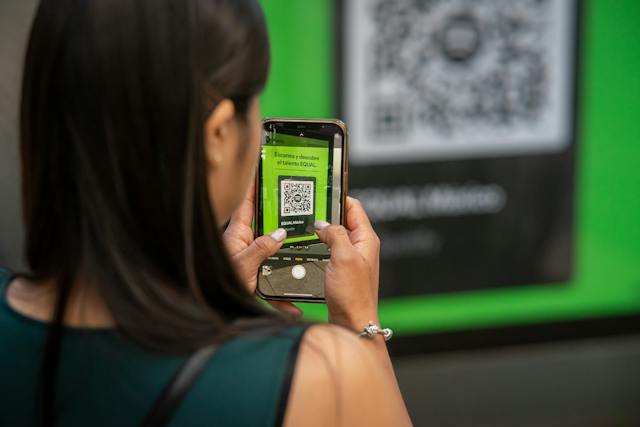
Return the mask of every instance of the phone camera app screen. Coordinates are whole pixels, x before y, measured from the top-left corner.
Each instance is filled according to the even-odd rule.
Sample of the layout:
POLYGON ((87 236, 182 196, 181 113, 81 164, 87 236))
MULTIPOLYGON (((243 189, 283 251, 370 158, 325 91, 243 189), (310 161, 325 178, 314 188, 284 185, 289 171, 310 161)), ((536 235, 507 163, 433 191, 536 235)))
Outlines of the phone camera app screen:
POLYGON ((266 234, 283 227, 287 232, 287 237, 280 251, 263 263, 259 272, 258 287, 265 296, 324 299, 324 270, 330 258, 330 249, 319 240, 314 230, 314 221, 325 221, 331 223, 340 223, 342 140, 341 133, 325 133, 282 128, 269 125, 265 132, 261 155, 259 175, 259 205, 257 221, 258 234, 266 234))

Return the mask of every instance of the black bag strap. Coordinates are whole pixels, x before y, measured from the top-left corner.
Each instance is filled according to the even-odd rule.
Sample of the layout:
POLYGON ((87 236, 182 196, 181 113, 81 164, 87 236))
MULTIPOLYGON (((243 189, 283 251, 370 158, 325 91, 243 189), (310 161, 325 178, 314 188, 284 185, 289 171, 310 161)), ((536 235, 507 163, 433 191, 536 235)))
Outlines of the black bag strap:
POLYGON ((175 411, 195 381, 200 375, 217 350, 217 345, 212 345, 199 349, 186 359, 155 403, 153 407, 142 422, 140 427, 164 426, 168 424, 175 411))

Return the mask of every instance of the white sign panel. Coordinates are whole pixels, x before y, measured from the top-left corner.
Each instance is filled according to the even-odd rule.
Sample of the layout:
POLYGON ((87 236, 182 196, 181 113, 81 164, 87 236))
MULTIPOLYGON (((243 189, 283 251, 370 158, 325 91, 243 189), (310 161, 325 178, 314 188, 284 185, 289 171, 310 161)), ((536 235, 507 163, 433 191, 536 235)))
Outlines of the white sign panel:
POLYGON ((561 151, 570 143, 573 111, 573 65, 575 54, 575 0, 343 0, 345 16, 344 41, 345 88, 343 103, 351 137, 350 158, 358 165, 535 154, 561 151))

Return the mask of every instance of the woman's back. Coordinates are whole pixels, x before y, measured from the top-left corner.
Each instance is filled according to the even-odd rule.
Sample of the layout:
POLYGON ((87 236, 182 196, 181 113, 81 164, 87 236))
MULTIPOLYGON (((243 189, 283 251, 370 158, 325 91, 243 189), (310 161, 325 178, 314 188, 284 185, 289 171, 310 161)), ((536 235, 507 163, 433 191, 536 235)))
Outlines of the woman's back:
MULTIPOLYGON (((138 425, 177 370, 184 358, 153 354, 145 351, 125 340, 109 329, 92 329, 66 328, 64 336, 56 386, 60 404, 57 408, 58 425, 71 426, 119 426, 138 425)), ((218 425, 278 425, 282 423, 298 347, 304 328, 295 326, 271 337, 242 337, 234 339, 221 346, 183 401, 172 419, 171 425, 181 426, 218 425)), ((3 397, 0 401, 0 426, 34 425, 37 379, 47 327, 44 323, 27 317, 12 309, 7 302, 6 290, 11 275, 0 269, 0 376, 2 380, 3 397)))
MULTIPOLYGON (((284 228, 255 238, 251 226, 255 209, 250 185, 254 181, 262 134, 259 97, 267 81, 270 57, 266 22, 258 0, 134 0, 77 1, 41 0, 34 20, 25 57, 20 118, 20 134, 26 271, 14 281, 3 280, 0 313, 0 375, 9 394, 0 402, 0 425, 39 425, 75 425, 138 425, 152 407, 184 359, 169 355, 186 355, 217 345, 218 351, 188 393, 170 422, 174 425, 269 425, 274 424, 299 425, 409 425, 383 337, 371 332, 371 323, 378 323, 378 279, 380 242, 360 204, 348 198, 344 205, 345 226, 319 221, 314 232, 332 249, 324 283, 329 320, 335 325, 311 327, 300 345, 304 329, 293 317, 274 312, 255 299, 258 266, 285 244, 284 228), (279 334, 261 338, 251 335, 256 323, 267 325, 279 334)), ((274 308, 299 315, 300 311, 287 301, 272 301, 274 308)))

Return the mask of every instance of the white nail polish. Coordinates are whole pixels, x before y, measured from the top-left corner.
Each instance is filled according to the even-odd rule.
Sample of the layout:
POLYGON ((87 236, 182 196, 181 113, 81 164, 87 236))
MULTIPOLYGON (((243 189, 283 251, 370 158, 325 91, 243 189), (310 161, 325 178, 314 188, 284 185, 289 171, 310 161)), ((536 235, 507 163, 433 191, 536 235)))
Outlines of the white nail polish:
POLYGON ((330 224, 329 223, 325 221, 320 220, 314 222, 314 228, 321 230, 330 226, 330 224))
POLYGON ((269 235, 275 240, 279 242, 284 240, 286 238, 287 234, 286 230, 283 228, 278 228, 269 235))

